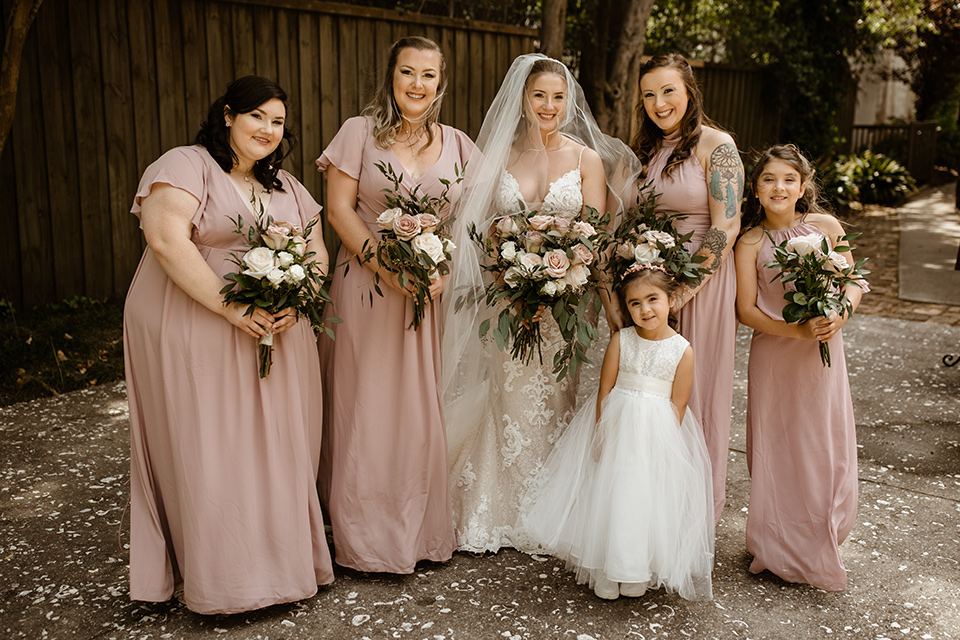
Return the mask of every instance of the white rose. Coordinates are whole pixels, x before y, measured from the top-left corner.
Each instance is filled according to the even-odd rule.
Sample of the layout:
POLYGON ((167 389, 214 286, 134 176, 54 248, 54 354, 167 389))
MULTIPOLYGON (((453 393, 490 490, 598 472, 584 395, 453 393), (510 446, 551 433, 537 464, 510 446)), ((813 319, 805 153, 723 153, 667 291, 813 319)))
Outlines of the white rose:
POLYGON ((402 210, 399 208, 392 208, 384 211, 377 217, 376 222, 382 228, 386 230, 393 230, 393 220, 398 216, 402 214, 402 210))
POLYGON ((519 256, 517 262, 523 271, 524 274, 529 275, 533 275, 533 274, 537 268, 542 266, 542 259, 538 254, 526 252, 519 256))
POLYGON ((786 249, 803 256, 813 253, 820 253, 820 248, 823 240, 823 236, 817 233, 814 233, 803 236, 799 236, 789 239, 786 244, 786 249))
POLYGON ((656 246, 656 243, 659 242, 664 245, 664 247, 668 249, 675 246, 675 239, 668 233, 660 231, 650 230, 643 233, 643 237, 652 245, 656 246))
POLYGON ((835 273, 839 273, 846 269, 850 265, 843 255, 832 250, 827 256, 825 265, 827 269, 835 273))
POLYGON ((512 241, 509 241, 502 244, 500 248, 500 254, 503 259, 510 262, 514 261, 517 256, 517 248, 516 243, 512 241))
POLYGON ((648 243, 644 243, 637 246, 634 251, 634 259, 639 263, 655 262, 660 256, 659 249, 654 245, 648 243))
POLYGON ((296 284, 300 282, 304 279, 306 275, 304 270, 302 266, 294 264, 289 269, 286 274, 287 281, 293 284, 296 284))
POLYGON ((553 280, 548 280, 541 286, 541 292, 545 295, 552 297, 558 294, 558 289, 557 282, 553 280))
POLYGON ((411 241, 415 249, 425 254, 437 265, 445 259, 442 240, 433 233, 423 233, 415 238, 411 241))
POLYGON ((588 283, 589 269, 585 266, 581 264, 579 265, 574 265, 568 269, 562 280, 573 288, 580 288, 588 283))
POLYGON ((273 286, 276 287, 283 283, 286 278, 286 273, 282 269, 278 268, 274 268, 269 271, 266 275, 266 277, 273 286))
POLYGON ((503 237, 509 237, 517 234, 520 229, 512 217, 504 217, 497 220, 496 227, 500 236, 503 237))
POLYGON ((504 274, 504 280, 508 286, 512 288, 516 288, 522 279, 520 271, 517 267, 509 267, 504 274))
POLYGON ((444 251, 448 254, 452 255, 454 251, 455 251, 457 247, 451 239, 447 238, 443 238, 443 243, 444 251))
POLYGON ((635 247, 632 243, 626 242, 618 245, 616 251, 616 255, 620 258, 626 260, 630 260, 634 259, 634 255, 635 247))
POLYGON ((294 261, 294 257, 292 254, 285 251, 281 251, 276 254, 276 257, 280 267, 285 269, 289 267, 294 261))
POLYGON ((242 273, 260 279, 267 275, 276 265, 274 251, 265 247, 258 247, 248 251, 243 257, 242 260, 247 267, 242 273))
POLYGON ((306 251, 306 243, 304 239, 299 236, 295 236, 291 241, 289 248, 291 252, 298 256, 303 257, 306 251))

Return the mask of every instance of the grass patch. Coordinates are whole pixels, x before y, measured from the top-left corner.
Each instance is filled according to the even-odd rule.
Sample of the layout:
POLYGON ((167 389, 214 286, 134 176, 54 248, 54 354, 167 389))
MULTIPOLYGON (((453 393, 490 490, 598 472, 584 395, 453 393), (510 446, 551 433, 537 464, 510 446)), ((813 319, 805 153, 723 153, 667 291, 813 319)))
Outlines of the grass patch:
POLYGON ((123 379, 124 373, 122 334, 123 299, 93 300, 82 296, 59 303, 44 305, 19 313, 5 300, 0 300, 0 407, 41 397, 47 397, 123 379))

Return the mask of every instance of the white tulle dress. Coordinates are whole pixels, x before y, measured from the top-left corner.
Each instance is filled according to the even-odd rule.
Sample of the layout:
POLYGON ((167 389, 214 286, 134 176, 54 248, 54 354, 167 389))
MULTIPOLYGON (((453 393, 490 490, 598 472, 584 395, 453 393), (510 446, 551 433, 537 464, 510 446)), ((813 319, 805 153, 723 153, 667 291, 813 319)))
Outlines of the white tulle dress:
POLYGON ((640 337, 632 326, 620 331, 620 361, 616 385, 604 400, 599 425, 595 421, 596 399, 586 403, 572 420, 538 475, 521 517, 522 527, 553 555, 566 561, 580 583, 608 581, 654 589, 662 587, 687 599, 711 599, 714 540, 712 484, 709 460, 699 423, 688 409, 681 424, 671 400, 674 374, 688 343, 679 333, 661 341, 649 341, 640 337), (598 462, 593 459, 595 445, 600 449, 598 462))

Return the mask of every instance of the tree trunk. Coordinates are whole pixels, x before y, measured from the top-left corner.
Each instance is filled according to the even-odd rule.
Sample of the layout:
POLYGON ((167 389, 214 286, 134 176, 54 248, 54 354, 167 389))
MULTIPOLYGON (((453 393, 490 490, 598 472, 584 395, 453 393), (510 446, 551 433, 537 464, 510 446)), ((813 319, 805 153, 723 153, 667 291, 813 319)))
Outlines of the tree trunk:
POLYGON ((540 52, 552 58, 560 60, 563 54, 565 33, 567 0, 543 0, 540 35, 540 52))
POLYGON ((603 131, 629 143, 632 135, 633 115, 639 90, 639 68, 644 45, 647 23, 650 16, 654 0, 597 0, 588 4, 590 26, 584 29, 579 72, 579 79, 598 124, 603 131))
POLYGON ((43 0, 15 0, 7 20, 7 26, 0 70, 0 153, 1 155, 12 125, 14 116, 22 50, 31 25, 43 0))

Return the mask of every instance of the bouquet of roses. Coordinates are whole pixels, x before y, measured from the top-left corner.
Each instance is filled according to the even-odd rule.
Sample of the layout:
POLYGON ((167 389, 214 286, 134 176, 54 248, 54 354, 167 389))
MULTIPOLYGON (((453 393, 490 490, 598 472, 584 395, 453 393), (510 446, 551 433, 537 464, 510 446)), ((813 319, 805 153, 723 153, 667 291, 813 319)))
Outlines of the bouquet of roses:
MULTIPOLYGON (((709 274, 710 270, 700 263, 706 260, 706 256, 692 255, 682 246, 692 238, 693 232, 680 235, 673 222, 686 217, 680 214, 665 214, 656 212, 659 195, 653 191, 652 183, 648 182, 640 188, 636 204, 624 212, 622 219, 609 242, 608 256, 606 271, 615 274, 624 274, 629 267, 646 263, 658 265, 679 282, 692 288, 699 284, 704 275, 709 274)), ((613 286, 618 289, 621 281, 615 278, 613 286)))
MULTIPOLYGON (((850 284, 859 286, 869 272, 863 268, 866 257, 851 266, 842 254, 851 250, 850 246, 838 246, 831 251, 827 238, 815 233, 789 239, 779 244, 773 243, 774 259, 764 266, 779 270, 772 280, 780 279, 782 284, 794 283, 783 295, 787 303, 781 312, 786 323, 800 323, 820 316, 827 317, 833 312, 839 315, 853 313, 852 305, 845 292, 845 287, 850 284)), ((829 346, 826 342, 818 342, 822 365, 831 366, 829 346)), ((857 233, 838 237, 837 243, 846 242, 861 235, 857 233)))
MULTIPOLYGON (((417 330, 421 326, 427 302, 433 300, 429 290, 431 283, 450 271, 448 263, 456 246, 444 230, 450 218, 441 218, 441 213, 450 203, 448 192, 450 187, 464 180, 462 170, 455 165, 456 181, 440 179, 444 187, 440 197, 418 196, 419 184, 408 195, 401 194, 400 185, 402 178, 395 173, 391 165, 380 161, 375 166, 394 184, 393 189, 384 189, 388 208, 377 217, 381 238, 375 251, 364 245, 360 261, 371 261, 375 255, 379 265, 389 271, 398 274, 399 285, 412 288, 413 319, 410 326, 417 330)), ((384 296, 379 284, 380 276, 376 274, 374 288, 379 295, 384 296)))
MULTIPOLYGON (((554 356, 553 369, 559 382, 568 374, 574 375, 582 363, 589 363, 585 353, 592 340, 598 337, 598 331, 585 318, 590 298, 585 292, 597 284, 590 277, 590 266, 595 260, 595 254, 604 237, 603 230, 610 218, 588 207, 589 215, 570 218, 540 214, 536 211, 524 211, 499 218, 484 235, 473 226, 468 231, 487 257, 483 269, 494 274, 494 279, 485 288, 486 304, 503 306, 492 329, 498 347, 505 351, 509 343, 511 356, 528 364, 535 348, 542 365, 540 314, 548 309, 558 324, 565 345, 554 356)), ((491 321, 482 321, 479 331, 481 339, 491 330, 491 321)), ((594 297, 594 305, 599 311, 599 299, 594 297)))
MULTIPOLYGON (((241 256, 234 254, 230 259, 238 266, 238 271, 224 276, 230 282, 219 291, 224 297, 224 304, 242 304, 249 305, 244 315, 251 315, 257 306, 273 314, 287 308, 294 308, 298 315, 307 316, 316 332, 324 331, 333 339, 333 331, 325 323, 340 323, 340 318, 331 317, 323 318, 321 314, 322 304, 331 301, 326 287, 329 277, 320 271, 320 266, 311 259, 315 254, 307 251, 307 241, 317 220, 311 221, 303 231, 289 222, 275 221, 269 216, 263 217, 262 206, 255 222, 245 229, 243 216, 237 215, 235 233, 242 235, 250 249, 241 256)), ((272 362, 273 334, 260 338, 258 349, 258 365, 260 378, 265 378, 269 375, 272 362)))

